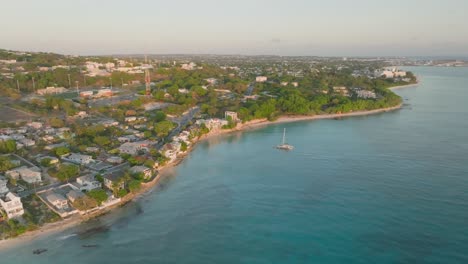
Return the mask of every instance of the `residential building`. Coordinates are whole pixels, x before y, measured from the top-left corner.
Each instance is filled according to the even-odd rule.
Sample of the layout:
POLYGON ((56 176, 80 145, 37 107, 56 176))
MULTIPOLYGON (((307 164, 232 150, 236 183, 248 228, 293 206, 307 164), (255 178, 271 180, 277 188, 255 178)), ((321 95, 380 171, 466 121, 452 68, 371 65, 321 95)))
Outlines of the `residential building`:
POLYGON ((0 200, 0 204, 7 215, 9 219, 15 218, 23 215, 24 213, 23 205, 21 201, 20 197, 11 192, 8 192, 6 196, 2 199, 1 197, 0 200))
POLYGON ((13 172, 9 175, 13 178, 18 179, 18 174, 21 178, 21 179, 30 184, 36 183, 40 183, 42 181, 40 169, 36 167, 33 167, 29 168, 24 166, 22 167, 13 169, 12 171, 17 171, 16 172, 16 174, 13 172))
POLYGON ((63 159, 68 161, 82 165, 85 165, 91 163, 93 160, 92 156, 88 155, 79 154, 75 153, 71 153, 71 154, 64 158, 63 159))
POLYGON ((236 122, 239 121, 238 115, 237 112, 227 111, 225 111, 225 118, 227 121, 228 117, 230 117, 232 121, 236 122))
POLYGON ((139 141, 137 142, 127 142, 121 145, 119 148, 120 153, 125 154, 135 155, 141 150, 147 150, 149 145, 152 143, 148 141, 139 141))
POLYGON ((84 194, 82 192, 74 190, 70 190, 72 191, 69 191, 66 195, 68 199, 72 203, 78 199, 84 196, 84 194))
POLYGON ((48 87, 43 89, 38 89, 36 93, 40 95, 58 94, 67 92, 69 90, 63 87, 48 87))
POLYGON ((52 204, 52 205, 58 209, 62 210, 64 209, 68 209, 68 201, 65 197, 60 194, 52 192, 46 196, 47 201, 52 204))
POLYGON ((88 175, 86 176, 82 176, 77 178, 76 180, 77 186, 80 190, 81 191, 90 191, 95 189, 102 188, 102 184, 98 181, 92 176, 88 175))
POLYGON ((151 169, 145 166, 134 166, 130 168, 129 171, 132 174, 138 174, 142 173, 144 178, 145 179, 147 180, 151 178, 153 173, 151 169))
POLYGON ((122 158, 118 156, 113 156, 109 157, 105 160, 108 162, 114 164, 119 164, 123 162, 123 158, 122 158))
POLYGON ((337 93, 343 96, 349 96, 349 92, 347 88, 343 86, 338 86, 340 87, 333 87, 333 91, 336 93, 337 93))
POLYGON ((263 83, 261 82, 265 82, 269 79, 265 76, 257 76, 256 78, 256 82, 263 83))
POLYGON ((124 179, 125 175, 123 171, 114 171, 110 173, 108 173, 103 177, 104 179, 104 184, 108 189, 113 190, 114 190, 114 188, 120 189, 124 189, 125 187, 125 183, 124 179))
POLYGON ((364 90, 358 89, 360 90, 356 90, 355 92, 358 98, 369 99, 373 99, 377 98, 376 93, 372 91, 364 90))

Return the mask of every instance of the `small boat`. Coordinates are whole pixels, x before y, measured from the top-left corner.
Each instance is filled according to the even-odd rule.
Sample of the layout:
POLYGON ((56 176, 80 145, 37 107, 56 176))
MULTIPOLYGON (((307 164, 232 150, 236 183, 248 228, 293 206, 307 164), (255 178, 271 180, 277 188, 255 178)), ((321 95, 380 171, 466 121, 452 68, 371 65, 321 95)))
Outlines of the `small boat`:
POLYGON ((286 128, 284 128, 283 135, 282 144, 276 146, 277 149, 289 151, 294 149, 294 147, 293 146, 286 143, 285 138, 286 128))
POLYGON ((95 248, 99 246, 95 244, 90 244, 88 245, 82 245, 83 248, 95 248))
POLYGON ((34 254, 38 255, 43 253, 49 250, 45 249, 35 249, 34 251, 33 249, 33 254, 34 254))

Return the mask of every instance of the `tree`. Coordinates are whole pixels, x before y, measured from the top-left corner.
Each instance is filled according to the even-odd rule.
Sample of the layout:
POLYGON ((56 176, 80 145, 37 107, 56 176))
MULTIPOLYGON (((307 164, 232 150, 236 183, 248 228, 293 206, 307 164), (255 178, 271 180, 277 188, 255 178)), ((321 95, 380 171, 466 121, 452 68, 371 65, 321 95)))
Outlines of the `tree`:
POLYGON ((50 165, 51 159, 52 158, 44 158, 40 161, 41 165, 41 166, 45 167, 49 167, 51 164, 50 165))
POLYGON ((162 111, 157 111, 155 114, 154 120, 157 122, 160 122, 166 120, 166 114, 162 111))
POLYGON ((55 177, 62 181, 67 181, 72 178, 78 176, 79 172, 80 172, 79 167, 73 164, 62 164, 55 175, 55 177))
POLYGON ((0 156, 0 172, 3 172, 11 169, 15 167, 15 165, 11 162, 9 158, 4 156, 0 156))
POLYGON ((108 196, 105 190, 101 189, 95 189, 86 193, 86 195, 92 198, 100 205, 103 203, 101 202, 107 201, 108 197, 108 196))
POLYGON ((60 146, 62 147, 58 147, 53 150, 53 152, 57 157, 61 157, 62 156, 70 153, 70 149, 68 147, 60 146))
POLYGON ((109 137, 105 136, 98 136, 93 139, 94 143, 98 144, 99 146, 103 147, 107 146, 111 144, 111 141, 109 137))
POLYGON ((138 191, 141 187, 141 181, 136 179, 132 180, 128 183, 128 187, 130 191, 130 192, 134 192, 138 191))
POLYGON ((128 193, 126 189, 121 189, 117 191, 116 196, 120 198, 121 198, 127 195, 128 193))
POLYGON ((180 150, 184 152, 187 151, 188 147, 187 143, 184 141, 182 141, 181 144, 180 150))
POLYGON ((55 128, 60 128, 64 126, 65 125, 63 120, 58 118, 56 118, 54 117, 49 120, 50 125, 55 128))
POLYGON ((0 153, 12 153, 16 151, 17 150, 17 146, 15 141, 10 139, 11 140, 1 141, 0 142, 0 153))
POLYGON ((162 121, 155 124, 154 129, 158 137, 164 137, 168 135, 170 131, 174 128, 174 124, 172 122, 165 120, 166 121, 162 121))

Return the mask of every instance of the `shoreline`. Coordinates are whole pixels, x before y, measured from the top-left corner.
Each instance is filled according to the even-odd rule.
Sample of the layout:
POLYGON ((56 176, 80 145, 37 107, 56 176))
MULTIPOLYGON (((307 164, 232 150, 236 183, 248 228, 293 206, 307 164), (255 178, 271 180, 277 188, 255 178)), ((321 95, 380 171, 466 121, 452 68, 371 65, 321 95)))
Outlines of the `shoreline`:
MULTIPOLYGON (((46 224, 35 230, 27 232, 16 237, 0 240, 0 251, 18 246, 29 241, 35 240, 43 236, 53 235, 83 223, 91 219, 104 215, 118 207, 121 207, 128 203, 139 199, 154 188, 159 182, 166 171, 175 167, 185 159, 190 153, 198 142, 219 136, 235 132, 240 132, 263 127, 269 125, 305 121, 341 118, 360 116, 365 116, 394 111, 401 109, 403 102, 395 106, 371 110, 359 111, 340 114, 329 114, 313 115, 309 116, 305 115, 299 115, 281 116, 272 122, 266 119, 257 119, 238 124, 235 128, 213 131, 194 140, 190 149, 185 152, 180 154, 173 162, 163 166, 158 169, 158 174, 151 182, 143 183, 141 189, 136 193, 131 193, 126 196, 118 203, 87 215, 74 215, 69 218, 60 220, 56 222, 46 224)), ((390 90, 413 87, 419 85, 419 79, 416 83, 388 88, 390 90)))

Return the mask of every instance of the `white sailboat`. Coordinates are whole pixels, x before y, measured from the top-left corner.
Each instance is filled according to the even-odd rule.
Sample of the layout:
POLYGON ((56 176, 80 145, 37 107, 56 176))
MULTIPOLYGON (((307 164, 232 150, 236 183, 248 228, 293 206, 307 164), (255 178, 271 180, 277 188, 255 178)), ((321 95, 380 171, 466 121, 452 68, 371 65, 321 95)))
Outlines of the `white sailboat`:
POLYGON ((286 128, 284 128, 282 142, 282 144, 276 146, 276 148, 281 150, 285 150, 290 151, 288 150, 292 150, 295 148, 291 145, 287 144, 285 140, 286 128))

